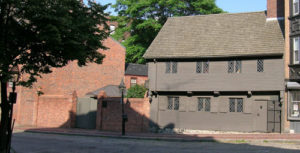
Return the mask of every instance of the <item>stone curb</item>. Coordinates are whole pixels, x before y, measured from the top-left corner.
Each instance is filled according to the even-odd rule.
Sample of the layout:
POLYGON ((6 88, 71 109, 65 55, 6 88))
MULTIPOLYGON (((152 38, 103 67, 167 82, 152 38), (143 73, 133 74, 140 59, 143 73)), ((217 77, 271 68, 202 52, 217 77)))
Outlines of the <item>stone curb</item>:
POLYGON ((22 132, 33 133, 50 134, 54 134, 72 136, 77 136, 96 137, 110 138, 123 139, 143 140, 152 140, 161 141, 180 142, 219 142, 238 141, 246 141, 251 142, 255 141, 268 142, 292 142, 290 143, 296 142, 300 142, 300 140, 291 139, 293 140, 285 139, 261 139, 233 138, 186 138, 166 137, 154 137, 140 136, 136 136, 124 135, 126 136, 118 135, 100 134, 80 133, 61 132, 53 131, 49 131, 31 130, 27 130, 22 132))

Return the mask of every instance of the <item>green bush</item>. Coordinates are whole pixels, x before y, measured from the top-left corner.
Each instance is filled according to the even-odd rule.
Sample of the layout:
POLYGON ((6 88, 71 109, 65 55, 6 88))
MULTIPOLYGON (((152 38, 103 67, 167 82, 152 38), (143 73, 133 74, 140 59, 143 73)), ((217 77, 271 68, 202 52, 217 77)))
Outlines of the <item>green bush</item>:
POLYGON ((131 87, 127 90, 127 96, 125 97, 130 98, 144 98, 145 93, 147 90, 148 89, 143 86, 139 85, 136 85, 131 87))

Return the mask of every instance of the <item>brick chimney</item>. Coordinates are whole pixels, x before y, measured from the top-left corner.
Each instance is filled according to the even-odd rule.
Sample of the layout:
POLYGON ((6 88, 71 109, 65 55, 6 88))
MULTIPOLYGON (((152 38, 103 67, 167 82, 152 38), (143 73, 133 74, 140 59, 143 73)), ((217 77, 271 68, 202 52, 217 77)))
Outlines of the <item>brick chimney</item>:
POLYGON ((267 18, 270 19, 283 19, 284 17, 284 0, 267 0, 267 18))

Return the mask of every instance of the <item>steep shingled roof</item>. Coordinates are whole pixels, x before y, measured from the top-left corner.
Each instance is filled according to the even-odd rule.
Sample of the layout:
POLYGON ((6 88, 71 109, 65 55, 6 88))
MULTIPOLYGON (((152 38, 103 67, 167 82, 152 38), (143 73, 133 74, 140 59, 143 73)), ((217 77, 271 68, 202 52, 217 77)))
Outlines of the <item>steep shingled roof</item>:
POLYGON ((265 12, 253 12, 249 13, 220 14, 210 15, 191 16, 181 17, 173 17, 169 18, 161 30, 144 55, 144 58, 148 59, 161 58, 196 58, 219 57, 227 57, 248 56, 259 55, 263 56, 270 55, 283 55, 284 49, 284 44, 283 21, 273 20, 267 21, 265 12))
POLYGON ((148 76, 148 67, 147 65, 139 64, 129 63, 125 65, 125 75, 131 75, 144 76, 148 76))

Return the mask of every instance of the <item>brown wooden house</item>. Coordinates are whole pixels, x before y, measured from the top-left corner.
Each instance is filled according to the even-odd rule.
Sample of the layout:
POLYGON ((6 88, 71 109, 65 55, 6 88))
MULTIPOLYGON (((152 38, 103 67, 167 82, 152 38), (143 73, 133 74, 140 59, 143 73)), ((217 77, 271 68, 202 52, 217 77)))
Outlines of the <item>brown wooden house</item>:
MULTIPOLYGON (((173 17, 169 18, 153 42, 144 55, 148 62, 148 72, 151 100, 150 120, 154 123, 151 129, 204 130, 241 131, 278 132, 282 132, 281 113, 282 109, 281 104, 283 100, 284 92, 284 62, 283 58, 284 48, 284 38, 283 19, 277 16, 272 16, 274 11, 269 10, 265 12, 259 12, 227 14, 191 16, 183 17, 173 17)), ((271 4, 276 1, 269 0, 271 4)))

